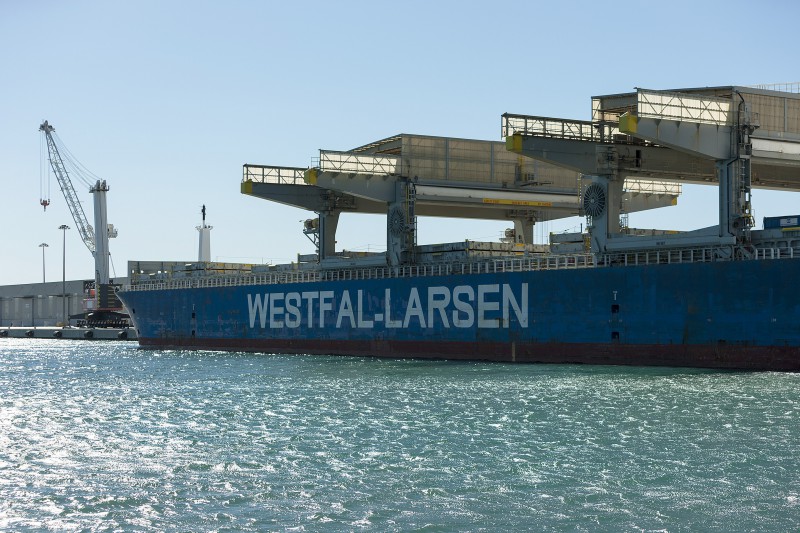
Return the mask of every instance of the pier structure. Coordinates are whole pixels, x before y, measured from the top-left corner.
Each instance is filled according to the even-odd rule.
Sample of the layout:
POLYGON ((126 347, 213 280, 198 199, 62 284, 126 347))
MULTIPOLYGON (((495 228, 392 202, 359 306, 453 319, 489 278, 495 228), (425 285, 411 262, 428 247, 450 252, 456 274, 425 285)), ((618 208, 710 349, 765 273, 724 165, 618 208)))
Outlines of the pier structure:
MULTIPOLYGON (((60 280, 51 282, 0 286, 0 328, 15 327, 55 327, 63 324, 65 311, 67 316, 79 315, 86 311, 85 302, 95 285, 93 280, 69 280, 64 282, 60 280)), ((119 284, 127 284, 127 278, 118 278, 115 282, 119 284)), ((77 321, 73 319, 71 325, 76 325, 77 321)))
POLYGON ((29 327, 0 327, 0 339, 10 338, 15 339, 31 338, 36 339, 90 340, 116 340, 133 341, 137 340, 137 334, 135 329, 131 327, 105 328, 71 327, 66 328, 49 326, 29 327))

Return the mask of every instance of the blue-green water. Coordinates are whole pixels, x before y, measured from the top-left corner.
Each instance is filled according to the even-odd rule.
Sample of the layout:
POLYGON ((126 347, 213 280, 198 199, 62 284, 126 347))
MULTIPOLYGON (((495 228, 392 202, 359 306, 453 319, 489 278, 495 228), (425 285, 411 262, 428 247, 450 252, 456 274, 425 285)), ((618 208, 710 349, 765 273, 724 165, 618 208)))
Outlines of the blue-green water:
POLYGON ((500 364, 140 350, 132 343, 0 339, 0 530, 279 531, 450 531, 561 530, 584 531, 787 531, 800 529, 800 374, 732 373, 671 369, 500 364))

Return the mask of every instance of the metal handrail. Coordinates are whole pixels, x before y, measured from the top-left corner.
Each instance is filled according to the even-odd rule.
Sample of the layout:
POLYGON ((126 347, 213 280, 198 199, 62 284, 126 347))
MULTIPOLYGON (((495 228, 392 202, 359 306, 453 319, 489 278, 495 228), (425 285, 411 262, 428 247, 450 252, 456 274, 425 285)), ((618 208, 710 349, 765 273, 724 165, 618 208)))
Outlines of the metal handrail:
POLYGON ((617 122, 571 120, 558 118, 523 115, 506 113, 502 115, 501 134, 503 138, 517 134, 525 136, 587 141, 597 143, 642 144, 646 142, 621 133, 617 122))
POLYGON ((396 156, 382 155, 374 155, 356 154, 351 152, 324 150, 320 150, 319 167, 322 172, 336 172, 362 174, 394 175, 401 173, 401 158, 396 156))
POLYGON ((475 262, 436 264, 427 264, 393 267, 375 267, 276 272, 230 275, 213 275, 191 278, 149 280, 126 285, 123 290, 131 291, 148 290, 159 290, 264 284, 298 283, 349 280, 419 277, 462 274, 518 272, 544 270, 586 268, 595 266, 595 257, 591 254, 559 255, 552 254, 525 258, 475 262))
POLYGON ((307 184, 303 178, 306 169, 297 167, 284 167, 246 164, 243 167, 243 182, 250 181, 260 183, 303 185, 307 184))
POLYGON ((516 134, 545 137, 594 141, 600 140, 600 134, 592 121, 569 120, 557 118, 524 115, 505 113, 502 117, 502 137, 507 137, 516 134))
POLYGON ((686 122, 703 123, 717 125, 733 125, 734 118, 730 99, 666 91, 658 91, 639 89, 637 93, 637 113, 640 118, 672 119, 686 122))
MULTIPOLYGON (((165 290, 296 283, 396 278, 443 276, 488 273, 525 272, 603 267, 618 267, 725 261, 732 259, 721 254, 723 249, 716 247, 658 250, 642 250, 604 254, 597 257, 589 253, 569 255, 555 254, 539 255, 527 258, 389 267, 374 267, 275 272, 229 275, 209 275, 205 277, 150 280, 124 285, 123 291, 165 290)), ((770 248, 752 249, 752 260, 800 259, 800 248, 770 248)))
POLYGON ((748 87, 756 89, 776 91, 781 92, 796 93, 800 93, 800 82, 788 82, 784 83, 764 84, 753 85, 748 87))
POLYGON ((626 179, 624 183, 624 189, 628 192, 642 194, 671 195, 679 196, 682 191, 681 183, 639 179, 626 179))

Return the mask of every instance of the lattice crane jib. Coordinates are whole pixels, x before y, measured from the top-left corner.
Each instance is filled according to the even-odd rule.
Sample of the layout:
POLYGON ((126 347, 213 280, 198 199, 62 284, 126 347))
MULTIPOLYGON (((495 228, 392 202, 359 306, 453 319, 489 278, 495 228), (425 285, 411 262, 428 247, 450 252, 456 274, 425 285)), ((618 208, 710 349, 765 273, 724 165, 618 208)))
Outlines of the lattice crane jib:
MULTIPOLYGON (((46 120, 40 126, 39 130, 43 132, 45 136, 47 144, 50 164, 64 196, 80 235, 84 243, 93 255, 95 253, 96 247, 94 229, 89 223, 70 179, 64 163, 52 134, 55 129, 46 120)), ((42 205, 49 204, 49 200, 42 200, 42 205)))

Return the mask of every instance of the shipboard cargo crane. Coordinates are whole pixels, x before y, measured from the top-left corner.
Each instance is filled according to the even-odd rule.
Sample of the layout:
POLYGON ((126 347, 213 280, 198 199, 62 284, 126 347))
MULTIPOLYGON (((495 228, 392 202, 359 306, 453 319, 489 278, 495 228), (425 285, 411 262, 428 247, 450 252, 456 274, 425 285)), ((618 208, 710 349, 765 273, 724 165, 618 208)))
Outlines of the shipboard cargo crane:
MULTIPOLYGON (((88 221, 71 181, 65 164, 53 134, 56 129, 45 120, 40 126, 46 140, 50 164, 57 179, 82 240, 95 259, 95 281, 96 293, 87 303, 87 311, 111 312, 121 310, 122 306, 116 297, 110 280, 109 267, 110 256, 109 249, 109 239, 117 236, 117 230, 107 222, 107 211, 106 194, 109 188, 105 180, 97 179, 94 185, 83 176, 79 176, 83 182, 88 184, 94 199, 94 228, 88 221)), ((45 209, 50 202, 49 198, 39 200, 45 209)), ((73 174, 80 173, 80 167, 73 165, 73 174)))

